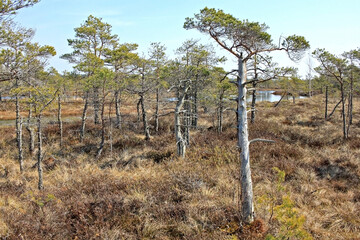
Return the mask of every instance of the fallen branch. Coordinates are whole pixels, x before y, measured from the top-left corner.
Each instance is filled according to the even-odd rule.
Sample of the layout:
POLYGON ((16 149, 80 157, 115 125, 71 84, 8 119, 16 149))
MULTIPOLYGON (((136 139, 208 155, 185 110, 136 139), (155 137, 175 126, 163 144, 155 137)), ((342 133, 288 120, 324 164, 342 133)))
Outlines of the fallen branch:
POLYGON ((260 142, 261 140, 261 142, 276 143, 274 140, 270 140, 257 138, 257 139, 250 140, 249 143, 250 144, 256 142, 260 142))
POLYGON ((327 116, 326 120, 329 120, 335 111, 336 109, 342 101, 341 99, 335 106, 331 113, 327 116))

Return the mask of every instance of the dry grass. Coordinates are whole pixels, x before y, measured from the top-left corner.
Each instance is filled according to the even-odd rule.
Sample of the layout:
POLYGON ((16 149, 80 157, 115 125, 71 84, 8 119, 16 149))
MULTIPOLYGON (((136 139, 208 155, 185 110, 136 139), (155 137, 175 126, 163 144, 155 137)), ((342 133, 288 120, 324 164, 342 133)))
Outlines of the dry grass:
MULTIPOLYGON (((141 125, 138 125, 133 111, 128 110, 125 114, 123 130, 113 129, 114 148, 111 156, 108 141, 101 159, 94 157, 99 140, 100 127, 89 123, 84 144, 78 141, 78 122, 64 124, 65 148, 60 152, 56 125, 48 125, 44 133, 46 149, 44 182, 45 191, 37 191, 37 173, 33 166, 36 160, 26 152, 25 173, 20 176, 16 159, 16 145, 13 127, 0 127, 0 236, 9 239, 230 239, 234 236, 244 239, 264 239, 268 233, 276 234, 280 227, 277 221, 269 221, 271 215, 266 204, 256 202, 257 220, 250 226, 239 227, 238 203, 239 199, 238 153, 236 147, 236 132, 231 123, 234 116, 229 115, 224 133, 220 134, 208 129, 212 122, 212 116, 201 115, 201 130, 192 132, 191 145, 186 159, 178 159, 175 155, 175 145, 172 129, 173 119, 169 117, 161 119, 160 133, 154 135, 148 143, 143 140, 141 125)), ((358 239, 360 235, 360 157, 359 102, 355 102, 354 124, 350 140, 343 142, 341 134, 341 120, 338 112, 331 121, 323 121, 321 100, 319 96, 312 99, 299 101, 295 104, 285 102, 275 109, 264 103, 260 104, 256 123, 250 126, 250 138, 264 138, 276 140, 276 144, 254 143, 251 147, 251 157, 255 199, 259 199, 264 193, 269 192, 279 197, 275 187, 276 178, 271 168, 276 167, 286 172, 284 186, 299 212, 306 217, 305 228, 315 239, 358 239)), ((73 110, 70 104, 63 110, 69 113, 77 113, 82 110, 80 104, 73 110)), ((24 141, 29 138, 24 130, 24 141)), ((125 109, 134 109, 131 105, 125 109)))

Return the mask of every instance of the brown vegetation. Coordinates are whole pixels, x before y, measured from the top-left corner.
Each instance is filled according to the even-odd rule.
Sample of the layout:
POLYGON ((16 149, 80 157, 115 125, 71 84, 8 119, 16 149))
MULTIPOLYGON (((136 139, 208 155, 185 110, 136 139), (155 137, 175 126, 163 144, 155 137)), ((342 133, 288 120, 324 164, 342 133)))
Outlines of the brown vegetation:
MULTIPOLYGON (((282 227, 280 221, 272 216, 270 203, 257 201, 255 205, 258 219, 250 225, 239 226, 239 163, 236 142, 235 116, 228 112, 223 134, 219 134, 211 127, 212 115, 200 115, 199 130, 191 132, 191 143, 186 159, 177 159, 172 115, 161 118, 159 132, 148 141, 143 141, 142 128, 136 122, 136 113, 129 111, 124 113, 122 130, 113 129, 113 151, 111 156, 109 141, 105 146, 102 159, 95 159, 101 128, 89 122, 84 142, 79 142, 79 122, 64 123, 64 149, 59 151, 57 126, 49 124, 44 131, 45 150, 44 167, 44 191, 37 190, 37 174, 34 165, 36 161, 29 154, 25 156, 25 172, 21 176, 18 170, 14 127, 0 126, 0 235, 9 239, 236 239, 264 239, 267 234, 277 235, 282 227)), ((360 157, 359 102, 355 101, 354 121, 348 141, 342 139, 340 112, 336 113, 331 121, 324 121, 320 95, 310 99, 300 100, 295 104, 286 101, 275 110, 270 103, 260 103, 257 121, 250 126, 250 138, 263 138, 275 140, 276 144, 264 143, 254 143, 250 146, 255 200, 259 200, 265 193, 281 200, 281 193, 276 190, 276 175, 272 169, 276 167, 285 172, 284 193, 289 195, 299 213, 306 217, 305 228, 315 239, 357 239, 360 234, 360 157)), ((70 104, 63 110, 81 115, 80 107, 73 110, 70 104)), ((28 138, 25 132, 24 141, 28 138)))

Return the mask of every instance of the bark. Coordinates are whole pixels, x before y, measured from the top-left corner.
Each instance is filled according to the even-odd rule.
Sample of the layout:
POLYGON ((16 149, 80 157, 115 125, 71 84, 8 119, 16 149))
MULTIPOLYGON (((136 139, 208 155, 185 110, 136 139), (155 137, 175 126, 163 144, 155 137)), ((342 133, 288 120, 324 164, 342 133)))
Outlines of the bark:
POLYGON ((106 127, 104 114, 105 106, 105 97, 103 97, 101 111, 101 115, 100 113, 101 119, 101 126, 102 124, 101 131, 101 139, 98 150, 97 151, 96 158, 98 158, 100 157, 104 147, 105 141, 105 127, 106 127))
POLYGON ((111 109, 112 103, 108 104, 110 105, 109 108, 109 115, 108 117, 110 125, 109 133, 110 149, 110 155, 112 159, 113 155, 113 123, 111 119, 111 109))
POLYGON ((251 123, 253 124, 255 122, 256 110, 256 87, 258 78, 257 67, 257 57, 255 54, 254 65, 254 81, 252 83, 253 90, 252 93, 251 113, 251 123))
POLYGON ((325 95, 325 120, 327 120, 328 116, 327 111, 328 113, 328 86, 326 86, 325 95))
POLYGON ((223 98, 224 94, 223 90, 220 91, 222 91, 219 98, 218 116, 218 131, 220 134, 223 130, 223 110, 224 112, 223 107, 223 98))
POLYGON ((342 112, 343 128, 343 138, 346 139, 348 138, 346 127, 346 119, 345 108, 345 104, 344 87, 342 83, 341 85, 341 94, 342 108, 342 112))
POLYGON ((346 129, 347 133, 347 137, 348 135, 349 137, 350 127, 352 123, 352 94, 350 91, 349 95, 348 104, 348 114, 347 112, 348 117, 347 130, 346 129))
POLYGON ((184 138, 187 146, 189 146, 190 142, 190 118, 191 111, 190 104, 188 98, 188 94, 185 94, 185 100, 186 100, 184 104, 184 111, 185 109, 184 118, 184 122, 183 126, 184 138))
MULTIPOLYGON (((255 122, 256 112, 256 86, 257 84, 255 80, 252 84, 253 88, 252 96, 251 109, 251 123, 253 124, 255 122)), ((257 76, 255 76, 256 81, 257 80, 257 76)))
MULTIPOLYGON (((29 108, 27 121, 26 128, 27 132, 28 130, 29 136, 29 151, 31 155, 34 153, 35 145, 35 141, 34 130, 31 126, 32 112, 32 105, 33 104, 29 103, 29 108)), ((30 97, 31 99, 31 94, 30 97)))
POLYGON ((100 122, 99 113, 100 109, 99 94, 99 89, 98 87, 94 87, 93 92, 93 99, 94 115, 94 124, 99 124, 100 122))
POLYGON ((348 109, 349 115, 348 113, 349 118, 348 129, 353 122, 353 77, 351 77, 350 88, 349 98, 348 103, 349 101, 348 105, 348 109))
POLYGON ((156 90, 156 102, 155 117, 155 132, 158 132, 159 130, 159 100, 160 90, 158 87, 156 90))
POLYGON ((198 76, 195 78, 197 78, 195 82, 194 98, 193 109, 192 122, 192 126, 197 129, 198 123, 198 76))
POLYGON ((150 136, 149 127, 147 119, 146 109, 145 108, 144 97, 141 93, 140 98, 140 102, 142 113, 143 126, 144 130, 145 140, 150 140, 150 136))
POLYGON ((277 107, 283 99, 287 94, 288 93, 284 93, 280 99, 274 106, 275 107, 277 107))
POLYGON ((180 113, 182 108, 184 104, 185 97, 185 93, 179 98, 175 108, 175 133, 177 149, 177 155, 183 158, 185 158, 186 150, 186 140, 183 138, 180 113))
POLYGON ((246 64, 243 60, 241 56, 238 61, 238 76, 237 80, 238 90, 238 110, 237 108, 238 116, 237 122, 238 126, 238 147, 241 151, 240 155, 241 167, 240 171, 241 189, 241 215, 244 222, 249 223, 254 221, 253 189, 252 184, 250 162, 249 146, 248 133, 246 97, 246 93, 247 91, 245 83, 246 81, 246 64))
POLYGON ((62 151, 63 143, 63 131, 62 114, 61 98, 61 94, 59 94, 58 97, 58 122, 59 130, 60 144, 60 148, 62 151))
POLYGON ((118 90, 116 91, 115 92, 115 103, 116 119, 116 123, 115 127, 118 129, 121 129, 121 116, 120 105, 121 107, 120 91, 118 90))
POLYGON ((89 94, 87 91, 85 94, 85 100, 84 107, 82 115, 82 120, 80 132, 80 142, 83 142, 84 138, 85 130, 87 109, 88 109, 89 94))
MULTIPOLYGON (((22 138, 22 120, 20 114, 20 109, 19 94, 17 93, 15 97, 16 103, 16 136, 18 152, 18 159, 20 171, 22 173, 24 169, 23 164, 23 157, 22 138)), ((16 80, 16 86, 18 86, 18 80, 16 80)))
POLYGON ((38 189, 41 190, 44 188, 43 185, 43 178, 42 159, 42 132, 41 117, 42 117, 40 112, 37 117, 37 126, 38 144, 38 150, 37 159, 38 177, 38 189))
POLYGON ((342 101, 342 98, 335 106, 332 111, 328 116, 326 120, 330 119, 330 118, 333 114, 338 106, 339 106, 342 101))
POLYGON ((141 98, 140 98, 137 103, 137 120, 139 124, 140 121, 140 112, 141 98))
POLYGON ((348 134, 349 132, 350 125, 354 124, 353 123, 353 88, 354 83, 353 68, 353 59, 351 59, 351 68, 350 81, 350 85, 349 102, 348 110, 349 112, 349 117, 348 130, 348 134))

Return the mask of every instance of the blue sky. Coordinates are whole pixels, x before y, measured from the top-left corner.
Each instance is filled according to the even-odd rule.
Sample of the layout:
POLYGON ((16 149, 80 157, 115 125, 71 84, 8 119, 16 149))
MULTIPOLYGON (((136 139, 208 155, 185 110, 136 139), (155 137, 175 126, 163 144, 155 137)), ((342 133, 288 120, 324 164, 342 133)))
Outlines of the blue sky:
MULTIPOLYGON (((304 36, 310 43, 311 49, 322 48, 336 54, 360 47, 360 0, 265 0, 250 1, 238 0, 122 0, 43 0, 32 8, 22 9, 15 18, 15 21, 26 27, 36 29, 34 40, 44 45, 51 45, 55 47, 58 54, 49 63, 60 71, 71 70, 71 66, 64 60, 58 59, 61 54, 72 52, 71 48, 67 46, 67 39, 74 38, 74 28, 80 26, 90 14, 100 18, 113 26, 113 33, 119 35, 121 43, 128 42, 139 44, 139 53, 146 53, 151 42, 160 42, 166 45, 167 53, 170 57, 174 56, 174 50, 180 46, 187 39, 201 39, 203 44, 212 43, 217 50, 219 55, 226 55, 225 51, 218 48, 213 40, 195 30, 184 30, 183 25, 185 17, 191 17, 205 6, 223 10, 242 20, 243 19, 265 23, 270 27, 269 31, 276 43, 280 35, 285 36, 295 34, 304 36)), ((307 72, 308 55, 301 62, 295 65, 283 53, 274 55, 275 60, 282 66, 295 66, 300 68, 300 74, 304 76, 307 72)), ((228 55, 229 60, 224 67, 229 70, 236 66, 234 58, 228 55)), ((311 60, 313 66, 317 66, 315 60, 311 60)))

